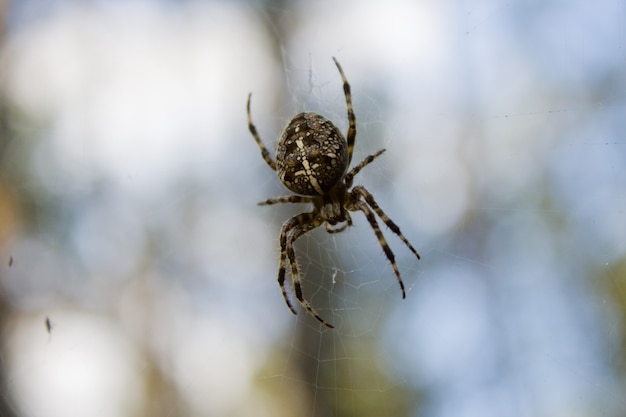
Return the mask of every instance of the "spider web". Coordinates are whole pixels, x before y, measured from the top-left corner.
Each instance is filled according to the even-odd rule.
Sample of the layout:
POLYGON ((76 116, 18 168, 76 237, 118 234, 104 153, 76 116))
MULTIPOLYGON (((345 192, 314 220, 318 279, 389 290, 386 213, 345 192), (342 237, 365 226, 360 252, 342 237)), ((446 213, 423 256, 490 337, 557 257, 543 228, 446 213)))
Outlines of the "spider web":
POLYGON ((390 3, 265 3, 265 7, 229 2, 52 2, 12 2, 0 60, 3 64, 0 129, 0 404, 0 416, 250 415, 287 416, 619 416, 623 415, 626 248, 624 132, 624 7, 619 1, 548 3, 477 1, 451 4, 395 0, 390 3), (319 228, 295 244, 306 298, 337 329, 329 330, 303 312, 291 316, 276 284, 279 226, 289 217, 310 208, 305 205, 258 207, 255 202, 287 193, 262 160, 245 126, 245 99, 252 90, 252 115, 262 138, 272 150, 282 127, 297 111, 317 111, 346 131, 345 99, 331 56, 337 57, 351 83, 358 131, 353 165, 383 147, 388 151, 357 176, 423 257, 420 262, 381 221, 381 229, 395 255, 408 293, 404 301, 390 265, 364 216, 354 212, 354 227, 333 236, 319 228))

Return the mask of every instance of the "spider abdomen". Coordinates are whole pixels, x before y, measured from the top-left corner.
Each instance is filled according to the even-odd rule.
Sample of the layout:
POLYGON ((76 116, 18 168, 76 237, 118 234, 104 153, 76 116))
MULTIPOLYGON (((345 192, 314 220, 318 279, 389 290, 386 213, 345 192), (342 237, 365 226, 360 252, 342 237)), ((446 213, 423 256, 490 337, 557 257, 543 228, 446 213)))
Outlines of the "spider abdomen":
POLYGON ((341 133, 334 124, 322 116, 314 113, 305 112, 297 115, 293 118, 284 130, 279 141, 276 156, 276 170, 281 181, 289 190, 302 195, 322 195, 329 191, 340 180, 346 171, 349 159, 347 142, 341 133))

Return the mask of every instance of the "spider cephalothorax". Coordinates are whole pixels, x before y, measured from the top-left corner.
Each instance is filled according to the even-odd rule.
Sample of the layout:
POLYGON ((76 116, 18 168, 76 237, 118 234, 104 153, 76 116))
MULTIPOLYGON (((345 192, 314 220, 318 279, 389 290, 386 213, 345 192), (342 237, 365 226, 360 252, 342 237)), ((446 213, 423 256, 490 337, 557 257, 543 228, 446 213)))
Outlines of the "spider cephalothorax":
POLYGON ((342 79, 347 108, 349 126, 346 139, 333 123, 318 114, 306 112, 295 115, 281 134, 274 162, 259 136, 250 114, 250 93, 247 103, 248 128, 260 149, 265 161, 277 174, 282 183, 291 191, 298 194, 269 199, 258 204, 267 205, 282 203, 313 203, 313 209, 290 218, 282 226, 279 240, 280 254, 278 280, 284 298, 290 310, 296 314, 285 289, 286 263, 289 263, 296 298, 305 310, 329 328, 334 328, 320 316, 303 296, 293 245, 296 240, 306 233, 324 224, 328 233, 339 233, 353 224, 349 211, 360 211, 364 213, 390 263, 399 283, 404 299, 406 294, 403 282, 393 254, 378 225, 375 214, 390 228, 419 259, 420 255, 403 235, 398 227, 380 208, 371 193, 362 186, 351 187, 356 174, 386 150, 381 150, 369 156, 349 171, 356 135, 356 121, 351 100, 350 86, 338 61, 333 57, 342 79), (334 229, 330 226, 346 223, 334 229))

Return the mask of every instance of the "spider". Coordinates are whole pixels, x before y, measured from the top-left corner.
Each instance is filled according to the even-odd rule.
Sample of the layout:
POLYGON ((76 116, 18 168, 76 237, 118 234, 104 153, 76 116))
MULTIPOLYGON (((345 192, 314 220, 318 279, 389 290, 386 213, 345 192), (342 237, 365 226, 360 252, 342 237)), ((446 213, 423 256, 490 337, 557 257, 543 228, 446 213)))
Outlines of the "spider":
POLYGON ((313 207, 311 211, 299 214, 287 220, 282 226, 279 239, 280 251, 278 282, 287 305, 293 314, 298 314, 287 295, 285 284, 287 262, 291 268, 291 276, 296 298, 302 307, 317 320, 329 328, 335 327, 320 316, 303 295, 298 267, 293 246, 300 237, 323 224, 328 233, 340 233, 353 224, 350 212, 360 211, 365 215, 391 265, 401 289, 403 300, 406 296, 404 285, 393 253, 386 241, 377 222, 375 214, 397 235, 419 260, 420 256, 395 224, 379 206, 370 192, 360 184, 352 187, 354 176, 383 153, 385 148, 369 156, 347 172, 351 161, 356 137, 356 120, 352 105, 350 87, 339 61, 332 57, 343 81, 343 89, 347 106, 348 127, 346 139, 332 122, 318 114, 307 112, 297 114, 287 125, 280 136, 275 161, 263 143, 252 120, 250 110, 251 92, 247 101, 247 117, 249 130, 260 149, 262 157, 270 168, 275 171, 285 187, 297 194, 267 199, 258 205, 270 205, 284 203, 312 203, 313 207))

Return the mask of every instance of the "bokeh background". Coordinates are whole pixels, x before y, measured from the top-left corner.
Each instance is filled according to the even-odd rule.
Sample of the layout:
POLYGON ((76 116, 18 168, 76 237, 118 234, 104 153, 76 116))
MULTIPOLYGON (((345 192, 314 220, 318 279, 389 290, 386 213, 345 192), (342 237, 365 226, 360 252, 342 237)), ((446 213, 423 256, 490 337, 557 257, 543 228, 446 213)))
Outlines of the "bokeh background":
POLYGON ((455 1, 154 1, 0 0, 0 417, 221 416, 619 417, 626 414, 626 40, 626 5, 622 0, 574 1, 477 0, 455 1), (383 147, 388 151, 359 174, 356 181, 366 186, 423 256, 420 262, 384 227, 409 291, 403 301, 393 273, 366 220, 355 214, 355 227, 335 236, 316 229, 297 244, 306 297, 337 328, 330 331, 302 313, 294 317, 285 306, 276 281, 279 227, 286 218, 309 208, 300 205, 257 207, 256 202, 287 193, 265 164, 247 129, 244 104, 252 90, 252 113, 260 133, 272 150, 283 126, 297 111, 317 111, 347 129, 344 97, 332 55, 340 61, 352 86, 357 122, 356 162, 383 147))

